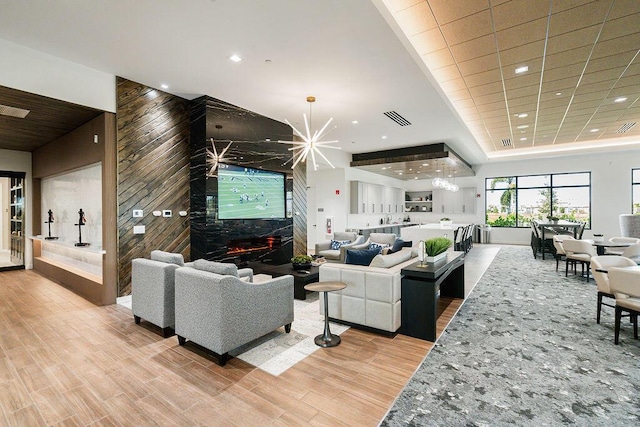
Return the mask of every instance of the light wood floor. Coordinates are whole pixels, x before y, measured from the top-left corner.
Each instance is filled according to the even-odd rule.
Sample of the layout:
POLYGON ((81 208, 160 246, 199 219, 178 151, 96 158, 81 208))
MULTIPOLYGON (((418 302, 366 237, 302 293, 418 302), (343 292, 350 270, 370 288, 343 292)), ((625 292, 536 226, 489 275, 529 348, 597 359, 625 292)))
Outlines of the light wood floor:
MULTIPOLYGON (((225 367, 219 367, 213 358, 191 347, 179 347, 175 336, 165 340, 149 326, 135 325, 129 309, 116 305, 98 307, 32 271, 19 270, 0 273, 0 425, 19 426, 57 425, 88 426, 202 425, 206 426, 289 425, 374 426, 380 422, 433 344, 401 335, 388 338, 351 328, 343 334, 341 346, 317 351, 278 377, 272 376, 238 359, 231 359, 225 367)), ((460 302, 443 299, 440 303, 442 313, 438 326, 438 336, 459 307, 460 302)), ((475 264, 467 270, 468 288, 473 286, 477 280, 484 268, 475 264)))

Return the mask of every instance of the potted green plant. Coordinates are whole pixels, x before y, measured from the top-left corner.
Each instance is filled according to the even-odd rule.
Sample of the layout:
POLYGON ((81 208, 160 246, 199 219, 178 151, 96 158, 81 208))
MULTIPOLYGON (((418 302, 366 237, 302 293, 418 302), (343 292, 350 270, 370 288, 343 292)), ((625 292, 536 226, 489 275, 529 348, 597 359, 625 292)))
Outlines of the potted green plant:
POLYGON ((443 237, 438 237, 429 239, 424 242, 425 256, 425 262, 435 262, 442 258, 446 257, 446 251, 451 247, 453 243, 450 239, 443 237))
POLYGON ((291 258, 292 265, 294 270, 303 270, 308 269, 311 267, 311 263, 313 259, 311 256, 303 254, 299 254, 291 258))
POLYGON ((559 218, 555 216, 551 215, 547 217, 549 221, 550 221, 555 224, 557 224, 559 220, 559 218))
POLYGON ((443 227, 447 226, 451 226, 453 222, 450 218, 446 217, 442 217, 440 220, 440 225, 443 227))

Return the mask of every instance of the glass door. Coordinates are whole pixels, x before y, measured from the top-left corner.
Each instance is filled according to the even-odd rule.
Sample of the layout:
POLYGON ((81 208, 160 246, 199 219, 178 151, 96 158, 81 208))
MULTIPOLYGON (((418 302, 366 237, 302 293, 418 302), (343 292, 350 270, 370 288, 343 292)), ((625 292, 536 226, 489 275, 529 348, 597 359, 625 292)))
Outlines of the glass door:
POLYGON ((25 174, 12 172, 0 171, 0 201, 2 205, 0 215, 0 270, 24 268, 25 244, 25 188, 24 189, 25 174))

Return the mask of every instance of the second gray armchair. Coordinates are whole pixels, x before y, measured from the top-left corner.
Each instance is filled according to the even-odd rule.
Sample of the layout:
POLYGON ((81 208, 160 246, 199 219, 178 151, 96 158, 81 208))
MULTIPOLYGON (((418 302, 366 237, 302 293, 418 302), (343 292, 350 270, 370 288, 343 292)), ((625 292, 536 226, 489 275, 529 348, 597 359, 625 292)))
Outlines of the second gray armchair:
POLYGON ((329 262, 339 262, 344 263, 346 255, 346 250, 364 242, 364 236, 358 234, 354 232, 335 232, 332 240, 318 243, 315 246, 315 255, 323 257, 329 262), (350 242, 339 245, 334 242, 350 242), (331 244, 335 245, 333 248, 331 244))

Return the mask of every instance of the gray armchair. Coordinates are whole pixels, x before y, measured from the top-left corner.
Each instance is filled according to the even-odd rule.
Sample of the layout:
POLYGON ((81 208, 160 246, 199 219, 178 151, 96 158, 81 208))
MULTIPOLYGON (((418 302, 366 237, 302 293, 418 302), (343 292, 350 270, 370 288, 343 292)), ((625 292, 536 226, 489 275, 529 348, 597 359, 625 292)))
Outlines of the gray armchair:
POLYGON ((371 243, 376 243, 382 245, 394 246, 393 245, 397 238, 396 234, 392 233, 370 233, 369 238, 366 242, 352 247, 349 249, 367 249, 371 243))
POLYGON ((151 251, 151 259, 136 258, 132 262, 132 278, 131 285, 132 307, 135 323, 139 324, 142 319, 162 328, 162 335, 166 338, 172 335, 175 323, 174 292, 174 280, 175 270, 184 264, 182 255, 159 251, 151 251))
POLYGON ((189 340, 207 349, 216 355, 221 366, 226 363, 229 351, 269 333, 283 325, 289 333, 294 317, 294 278, 290 275, 281 276, 259 284, 248 283, 235 276, 221 275, 193 268, 183 267, 175 271, 175 328, 179 344, 183 345, 189 340))
POLYGON ((339 262, 344 263, 346 255, 346 249, 352 248, 353 246, 361 244, 364 242, 364 236, 358 234, 354 232, 335 232, 332 240, 339 241, 350 241, 351 243, 343 245, 338 249, 331 249, 331 241, 316 243, 315 248, 315 254, 324 258, 330 262, 339 262))

